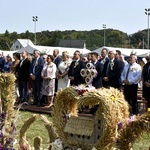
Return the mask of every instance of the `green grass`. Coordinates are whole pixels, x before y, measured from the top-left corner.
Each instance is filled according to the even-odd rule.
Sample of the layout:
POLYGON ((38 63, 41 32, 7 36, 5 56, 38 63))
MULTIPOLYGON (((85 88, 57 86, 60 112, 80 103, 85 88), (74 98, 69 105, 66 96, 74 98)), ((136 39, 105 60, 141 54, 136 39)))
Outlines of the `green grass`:
MULTIPOLYGON (((33 139, 37 136, 38 136, 42 137, 43 141, 42 144, 44 149, 46 149, 46 148, 49 144, 49 140, 47 131, 44 126, 42 121, 39 119, 37 119, 30 127, 28 130, 27 135, 27 139, 32 147, 33 145, 33 139)), ((148 150, 150 146, 150 136, 148 136, 145 132, 141 138, 141 139, 136 142, 137 143, 133 145, 133 150, 148 150)), ((18 119, 16 123, 17 129, 17 142, 19 139, 19 132, 21 128, 24 123, 24 121, 31 117, 31 116, 36 113, 32 113, 27 111, 20 111, 18 115, 18 119)), ((49 121, 52 121, 52 118, 48 115, 45 114, 43 115, 47 117, 49 121)))
POLYGON ((146 133, 144 133, 141 138, 142 139, 138 139, 137 141, 133 146, 133 150, 149 150, 150 146, 150 135, 149 135, 146 133))
MULTIPOLYGON (((48 132, 47 131, 42 121, 41 121, 40 117, 32 124, 31 125, 27 132, 27 135, 26 136, 28 141, 31 146, 33 146, 33 139, 38 136, 39 136, 43 139, 42 142, 42 147, 46 149, 46 148, 49 144, 48 132)), ((19 133, 21 128, 25 121, 31 117, 32 117, 33 114, 36 114, 34 113, 33 113, 26 111, 19 111, 19 114, 17 116, 18 118, 15 124, 16 124, 17 130, 17 136, 16 136, 18 143, 19 141, 19 133)), ((53 119, 49 116, 51 115, 48 115, 44 114, 44 117, 45 115, 50 122, 53 119)))

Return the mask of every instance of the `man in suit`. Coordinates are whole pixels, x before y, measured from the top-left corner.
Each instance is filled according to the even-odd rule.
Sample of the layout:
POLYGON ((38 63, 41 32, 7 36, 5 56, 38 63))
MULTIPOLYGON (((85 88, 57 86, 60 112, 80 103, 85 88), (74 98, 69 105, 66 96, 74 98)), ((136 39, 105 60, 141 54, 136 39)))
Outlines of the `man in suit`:
MULTIPOLYGON (((60 50, 56 49, 53 51, 54 61, 53 62, 55 63, 57 68, 58 68, 58 66, 62 60, 62 59, 59 55, 59 51, 60 50)), ((55 82, 55 94, 57 92, 58 88, 58 79, 56 77, 55 82)))
POLYGON ((136 55, 135 54, 131 54, 129 58, 129 63, 125 66, 121 75, 121 80, 124 86, 124 94, 125 98, 132 107, 132 114, 138 115, 136 114, 138 113, 137 98, 138 84, 141 79, 141 67, 140 65, 136 63, 137 59, 136 55))
POLYGON ((109 60, 110 61, 105 62, 103 70, 103 86, 107 88, 112 87, 119 89, 120 89, 121 85, 120 80, 121 82, 120 78, 122 70, 122 67, 119 61, 115 59, 115 57, 116 51, 112 50, 110 50, 108 54, 109 60))
POLYGON ((42 82, 41 74, 42 68, 43 70, 44 61, 42 57, 40 57, 40 52, 38 50, 34 50, 33 55, 34 55, 34 59, 32 61, 30 69, 30 73, 32 86, 33 92, 34 101, 33 105, 36 105, 41 106, 41 101, 40 101, 41 99, 40 94, 42 82))
POLYGON ((28 58, 28 53, 27 51, 23 51, 22 54, 22 59, 19 63, 16 69, 16 75, 18 82, 19 91, 20 97, 20 101, 19 99, 18 103, 27 102, 28 102, 28 85, 30 70, 30 62, 28 58))
POLYGON ((150 55, 146 57, 147 62, 143 67, 142 73, 143 85, 143 96, 147 101, 147 107, 150 108, 150 55))
POLYGON ((98 61, 102 63, 104 66, 105 62, 107 62, 109 60, 108 55, 108 49, 104 48, 101 50, 101 57, 98 61))
POLYGON ((103 64, 98 61, 98 53, 94 52, 92 52, 91 55, 91 60, 93 64, 94 65, 96 70, 97 70, 97 75, 94 79, 93 77, 92 85, 97 89, 97 88, 101 88, 102 86, 102 78, 103 68, 103 64))
POLYGON ((5 59, 2 52, 0 52, 0 72, 4 72, 4 71, 3 68, 4 70, 5 59))
POLYGON ((122 68, 122 72, 123 70, 123 69, 125 65, 123 61, 124 60, 119 59, 121 58, 121 51, 120 50, 116 50, 116 52, 115 59, 119 60, 120 64, 122 68))
POLYGON ((84 79, 81 75, 80 73, 81 69, 85 68, 85 62, 84 62, 79 58, 81 58, 80 55, 80 51, 76 50, 74 53, 74 57, 73 58, 74 60, 71 64, 69 68, 68 75, 68 76, 70 80, 70 85, 78 86, 79 84, 83 84, 85 83, 84 79))

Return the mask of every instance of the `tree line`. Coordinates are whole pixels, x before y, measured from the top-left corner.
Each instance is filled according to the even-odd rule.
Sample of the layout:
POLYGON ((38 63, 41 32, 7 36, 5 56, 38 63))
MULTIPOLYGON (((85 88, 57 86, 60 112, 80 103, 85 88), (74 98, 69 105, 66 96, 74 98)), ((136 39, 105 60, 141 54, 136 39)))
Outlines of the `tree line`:
MULTIPOLYGON (((37 32, 36 35, 36 43, 37 45, 48 46, 59 46, 59 42, 61 39, 76 40, 86 40, 86 48, 90 50, 94 50, 100 47, 104 46, 104 30, 100 30, 94 29, 96 30, 86 31, 78 31, 74 30, 58 31, 60 30, 52 31, 48 31, 37 32)), ((145 48, 146 50, 147 46, 147 30, 138 31, 138 32, 131 34, 133 35, 128 35, 128 34, 118 30, 110 29, 105 29, 105 46, 113 47, 132 48, 145 48)), ((9 32, 7 29, 4 34, 0 34, 0 49, 3 50, 9 50, 11 46, 16 40, 17 39, 30 39, 34 44, 34 33, 28 31, 28 30, 25 32, 20 34, 16 32, 9 33, 9 32)))

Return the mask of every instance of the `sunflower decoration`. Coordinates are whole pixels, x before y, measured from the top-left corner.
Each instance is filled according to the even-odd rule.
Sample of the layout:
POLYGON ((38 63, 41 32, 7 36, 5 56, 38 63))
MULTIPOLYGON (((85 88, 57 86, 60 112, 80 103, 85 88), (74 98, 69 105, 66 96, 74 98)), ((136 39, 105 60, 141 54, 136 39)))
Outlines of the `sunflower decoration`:
POLYGON ((96 77, 98 73, 96 69, 91 69, 91 75, 94 79, 96 77))
POLYGON ((86 76, 86 72, 85 69, 81 69, 80 73, 82 77, 85 77, 86 76))
POLYGON ((87 63, 86 66, 87 69, 89 69, 93 68, 93 64, 91 63, 87 63))
POLYGON ((87 77, 91 76, 91 70, 90 69, 86 69, 86 75, 87 77))
POLYGON ((112 95, 111 94, 110 99, 114 101, 118 100, 118 97, 116 95, 112 95))
POLYGON ((92 81, 91 77, 86 77, 85 80, 86 84, 88 85, 92 83, 92 81))

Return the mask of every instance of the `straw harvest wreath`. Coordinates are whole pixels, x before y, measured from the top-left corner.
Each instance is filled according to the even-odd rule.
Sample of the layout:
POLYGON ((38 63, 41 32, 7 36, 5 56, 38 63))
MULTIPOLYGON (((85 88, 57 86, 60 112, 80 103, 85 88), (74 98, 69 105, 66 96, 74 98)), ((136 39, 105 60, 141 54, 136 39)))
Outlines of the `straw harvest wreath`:
MULTIPOLYGON (((136 139, 140 137, 145 130, 148 134, 150 131, 150 114, 148 113, 140 116, 134 117, 129 117, 129 108, 127 103, 124 99, 124 97, 122 93, 116 89, 112 88, 108 89, 103 88, 98 90, 91 90, 90 92, 86 92, 80 96, 74 89, 70 87, 63 90, 58 93, 54 106, 52 113, 53 121, 53 125, 55 126, 55 130, 58 137, 66 147, 86 149, 85 150, 96 148, 97 150, 112 149, 128 150, 132 148, 132 144, 136 142, 136 139), (64 131, 68 131, 69 129, 66 129, 66 119, 65 121, 64 116, 70 117, 68 118, 77 117, 78 119, 78 108, 83 107, 89 105, 90 107, 98 104, 99 106, 95 116, 95 120, 102 120, 103 123, 101 127, 104 134, 93 144, 80 142, 75 140, 68 140, 68 134, 64 131)), ((82 132, 83 128, 81 124, 81 129, 75 129, 82 132)), ((77 131, 70 131, 70 133, 73 132, 77 133, 77 131)), ((75 126, 78 122, 74 122, 75 126)), ((70 130, 74 130, 74 129, 70 129, 70 130)), ((70 118, 69 120, 67 122, 69 122, 70 118)), ((86 124, 86 119, 85 122, 86 124)))

